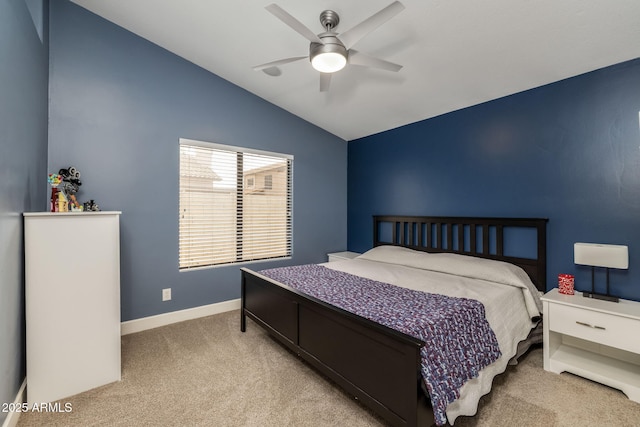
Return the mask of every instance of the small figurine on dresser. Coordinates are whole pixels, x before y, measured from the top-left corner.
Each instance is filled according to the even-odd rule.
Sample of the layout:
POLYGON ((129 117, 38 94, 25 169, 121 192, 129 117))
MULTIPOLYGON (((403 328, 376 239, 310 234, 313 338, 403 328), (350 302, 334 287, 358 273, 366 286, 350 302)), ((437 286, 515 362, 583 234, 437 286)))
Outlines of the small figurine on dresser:
POLYGON ((52 186, 50 205, 50 212, 59 212, 58 198, 59 199, 58 193, 59 194, 58 186, 62 181, 62 176, 58 174, 48 174, 48 183, 52 186))
POLYGON ((63 184, 62 185, 62 191, 64 196, 65 196, 71 211, 83 211, 82 206, 78 202, 75 195, 79 190, 79 186, 82 185, 80 179, 80 172, 74 167, 70 167, 66 169, 60 169, 59 173, 62 177, 63 184))
POLYGON ((95 203, 93 199, 92 198, 89 202, 85 202, 83 206, 84 211, 100 211, 99 205, 95 203))

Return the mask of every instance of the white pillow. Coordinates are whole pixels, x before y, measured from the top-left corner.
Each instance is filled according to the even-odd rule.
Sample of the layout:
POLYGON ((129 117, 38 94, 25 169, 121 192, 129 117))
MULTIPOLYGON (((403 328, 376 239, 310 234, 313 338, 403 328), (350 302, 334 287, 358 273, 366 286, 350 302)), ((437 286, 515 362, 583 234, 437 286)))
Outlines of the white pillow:
POLYGON ((420 266, 423 262, 423 257, 431 255, 426 252, 409 249, 404 247, 389 245, 381 245, 383 246, 378 246, 358 256, 357 259, 364 259, 373 261, 389 263, 410 266, 418 268, 422 268, 420 266))

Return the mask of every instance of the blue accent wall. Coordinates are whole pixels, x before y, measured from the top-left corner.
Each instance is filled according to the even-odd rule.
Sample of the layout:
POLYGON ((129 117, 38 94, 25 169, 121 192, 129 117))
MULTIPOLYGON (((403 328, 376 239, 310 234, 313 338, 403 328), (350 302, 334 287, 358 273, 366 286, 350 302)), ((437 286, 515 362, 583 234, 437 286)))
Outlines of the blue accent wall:
MULTIPOLYGON (((611 270, 611 294, 640 301, 640 60, 634 60, 534 89, 350 142, 348 152, 348 248, 360 252, 371 248, 372 214, 465 216, 548 217, 548 288, 557 287, 557 275, 561 273, 576 274, 576 289, 589 290, 591 285, 590 269, 573 264, 573 245, 576 241, 629 245, 629 270, 611 270)), ((605 273, 599 270, 596 275, 596 289, 604 293, 605 273)))
MULTIPOLYGON (((40 211, 46 208, 47 105, 48 85, 47 2, 31 0, 27 3, 23 0, 1 0, 0 5, 0 403, 14 402, 25 374, 24 271, 23 221, 22 211, 40 211)), ((8 413, 0 412, 0 424, 4 423, 8 413)))
MULTIPOLYGON (((56 172, 60 167, 75 166, 81 173, 80 202, 93 198, 103 210, 121 210, 121 295, 123 321, 234 299, 240 297, 240 274, 238 266, 183 272, 178 272, 178 186, 179 138, 202 140, 293 155, 294 226, 293 260, 247 265, 252 269, 325 261, 327 253, 347 249, 347 142, 340 139, 185 60, 67 1, 55 1, 51 6, 49 169, 56 172), (172 288, 172 301, 161 302, 162 288, 172 288)), ((79 236, 70 236, 63 254, 73 260, 73 252, 88 244, 79 236)))

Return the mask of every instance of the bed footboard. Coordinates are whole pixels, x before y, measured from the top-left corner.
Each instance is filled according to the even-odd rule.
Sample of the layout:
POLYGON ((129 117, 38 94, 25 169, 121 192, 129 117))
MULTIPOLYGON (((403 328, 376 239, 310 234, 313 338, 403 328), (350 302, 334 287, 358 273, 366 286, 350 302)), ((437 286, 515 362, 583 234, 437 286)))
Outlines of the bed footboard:
POLYGON ((433 424, 433 413, 420 385, 420 348, 425 344, 421 341, 308 296, 243 267, 242 280, 241 331, 246 331, 246 317, 250 318, 265 329, 275 338, 394 426, 425 426, 433 424))

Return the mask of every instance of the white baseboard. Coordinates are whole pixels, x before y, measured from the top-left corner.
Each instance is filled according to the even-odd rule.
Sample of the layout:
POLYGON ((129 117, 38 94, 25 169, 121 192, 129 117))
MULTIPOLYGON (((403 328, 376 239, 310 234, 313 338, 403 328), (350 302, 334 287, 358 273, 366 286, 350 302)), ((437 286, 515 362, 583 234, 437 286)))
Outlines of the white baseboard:
MULTIPOLYGON (((14 412, 8 412, 8 415, 2 425, 2 427, 13 427, 17 426, 18 422, 21 412, 16 411, 14 412)), ((26 378, 25 378, 20 388, 14 401, 14 407, 18 407, 25 402, 25 391, 27 382, 26 378)))
POLYGON ((241 303, 241 299, 236 299, 203 306, 152 316, 126 321, 121 323, 121 335, 125 335, 184 321, 212 315, 234 310, 240 309, 241 303))

